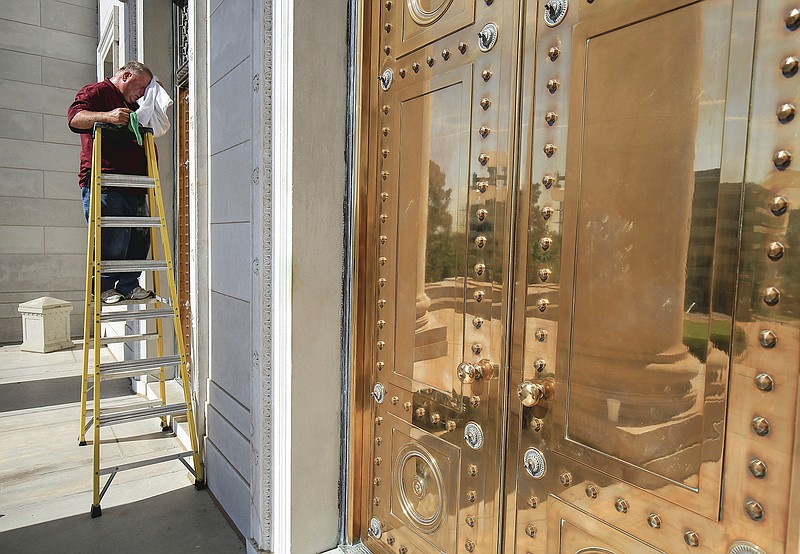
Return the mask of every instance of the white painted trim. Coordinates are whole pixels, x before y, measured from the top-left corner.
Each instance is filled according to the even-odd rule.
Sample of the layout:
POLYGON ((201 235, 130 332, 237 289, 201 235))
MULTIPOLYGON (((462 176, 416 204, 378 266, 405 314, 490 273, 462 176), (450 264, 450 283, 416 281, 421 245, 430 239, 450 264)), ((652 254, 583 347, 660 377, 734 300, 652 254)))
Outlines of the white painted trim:
POLYGON ((272 320, 271 351, 273 444, 272 459, 272 515, 271 551, 282 554, 291 552, 292 430, 292 246, 292 235, 293 91, 293 52, 294 0, 273 0, 272 75, 272 205, 273 209, 272 258, 272 320))

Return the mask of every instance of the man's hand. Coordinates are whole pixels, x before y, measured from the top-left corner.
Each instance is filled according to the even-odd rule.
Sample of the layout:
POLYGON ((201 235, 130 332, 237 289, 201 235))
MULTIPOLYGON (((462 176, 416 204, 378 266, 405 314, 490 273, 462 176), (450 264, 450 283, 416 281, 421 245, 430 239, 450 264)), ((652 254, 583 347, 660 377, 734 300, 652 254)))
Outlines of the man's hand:
POLYGON ((121 107, 122 108, 117 108, 109 112, 106 112, 106 122, 109 123, 119 125, 127 125, 130 117, 131 110, 127 108, 121 107))

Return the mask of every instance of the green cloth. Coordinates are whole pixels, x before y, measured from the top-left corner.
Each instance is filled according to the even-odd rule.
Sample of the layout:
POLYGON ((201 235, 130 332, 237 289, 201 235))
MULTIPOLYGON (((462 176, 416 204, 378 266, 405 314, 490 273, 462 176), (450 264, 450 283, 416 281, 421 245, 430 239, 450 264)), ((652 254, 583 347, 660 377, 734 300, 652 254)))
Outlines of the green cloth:
POLYGON ((138 118, 136 112, 131 111, 129 117, 128 129, 135 135, 138 145, 142 145, 142 138, 139 131, 138 118))

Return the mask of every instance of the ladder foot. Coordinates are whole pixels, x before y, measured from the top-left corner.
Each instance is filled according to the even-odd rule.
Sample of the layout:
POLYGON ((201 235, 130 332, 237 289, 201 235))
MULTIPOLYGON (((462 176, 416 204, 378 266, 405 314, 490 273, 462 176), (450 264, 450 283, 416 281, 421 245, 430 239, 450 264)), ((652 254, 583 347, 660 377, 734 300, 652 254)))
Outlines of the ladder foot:
POLYGON ((91 517, 94 518, 100 517, 102 514, 101 506, 100 505, 94 506, 96 505, 92 505, 91 510, 91 517))
POLYGON ((88 443, 84 440, 79 440, 78 446, 86 446, 87 444, 88 443))
POLYGON ((161 431, 164 433, 172 433, 173 431, 172 426, 168 425, 164 426, 163 425, 161 431))
POLYGON ((199 491, 206 489, 207 486, 205 480, 195 480, 195 484, 194 485, 196 490, 199 491))

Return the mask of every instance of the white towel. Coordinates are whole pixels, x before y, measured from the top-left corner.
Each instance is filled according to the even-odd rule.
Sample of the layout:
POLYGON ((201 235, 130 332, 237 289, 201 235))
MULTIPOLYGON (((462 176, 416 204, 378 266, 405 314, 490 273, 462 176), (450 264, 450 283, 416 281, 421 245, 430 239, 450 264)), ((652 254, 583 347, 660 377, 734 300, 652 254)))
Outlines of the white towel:
POLYGON ((173 102, 166 90, 158 83, 158 78, 154 75, 145 91, 143 96, 137 102, 140 107, 136 111, 139 123, 142 126, 152 128, 154 137, 159 137, 165 134, 170 129, 170 124, 167 111, 173 102))

